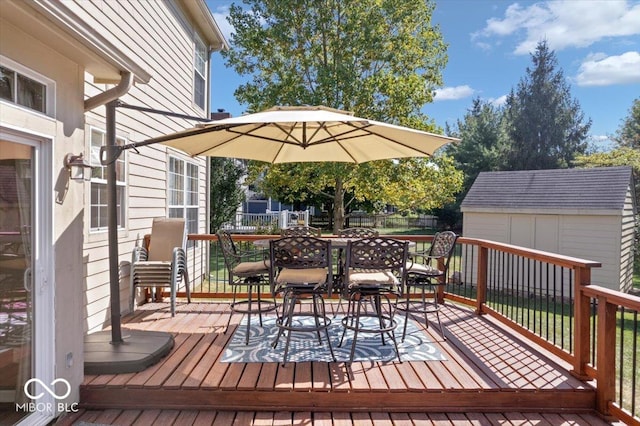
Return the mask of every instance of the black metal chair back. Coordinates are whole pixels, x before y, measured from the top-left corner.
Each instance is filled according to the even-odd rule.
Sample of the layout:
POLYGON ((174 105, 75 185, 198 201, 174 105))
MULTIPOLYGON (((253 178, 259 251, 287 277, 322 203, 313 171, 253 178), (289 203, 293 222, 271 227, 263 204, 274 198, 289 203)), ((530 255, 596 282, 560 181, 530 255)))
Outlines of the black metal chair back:
POLYGON ((359 227, 354 227, 352 228, 348 228, 342 229, 338 231, 338 236, 344 238, 370 238, 379 236, 379 232, 373 228, 359 227))
POLYGON ((326 280, 326 290, 329 295, 331 294, 332 286, 331 274, 332 266, 331 245, 330 241, 308 236, 289 236, 270 241, 270 278, 272 295, 278 292, 275 283, 278 272, 283 269, 297 269, 326 268, 328 276, 326 280))
POLYGON ((401 278, 407 261, 408 246, 408 242, 390 238, 375 237, 351 241, 347 242, 345 270, 345 283, 349 285, 349 273, 355 270, 393 271, 401 278))
POLYGON ((308 226, 294 226, 282 229, 281 230, 281 236, 304 236, 319 237, 321 236, 321 232, 319 228, 312 227, 308 226))

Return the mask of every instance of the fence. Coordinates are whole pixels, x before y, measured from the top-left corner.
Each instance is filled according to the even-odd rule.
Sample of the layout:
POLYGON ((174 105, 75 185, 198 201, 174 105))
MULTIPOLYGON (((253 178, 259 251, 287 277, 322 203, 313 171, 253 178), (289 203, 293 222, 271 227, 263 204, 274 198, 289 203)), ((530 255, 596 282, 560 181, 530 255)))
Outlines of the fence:
MULTIPOLYGON (((349 215, 345 221, 345 228, 350 227, 365 227, 395 229, 435 229, 439 226, 436 216, 426 215, 422 215, 418 217, 403 217, 384 215, 349 215)), ((330 229, 330 218, 326 215, 315 215, 310 217, 310 225, 316 227, 326 229, 330 229)))
POLYGON ((224 223, 221 228, 234 233, 263 234, 269 234, 276 233, 280 229, 295 225, 309 225, 309 211, 294 211, 282 210, 284 211, 265 213, 236 213, 234 220, 224 223))

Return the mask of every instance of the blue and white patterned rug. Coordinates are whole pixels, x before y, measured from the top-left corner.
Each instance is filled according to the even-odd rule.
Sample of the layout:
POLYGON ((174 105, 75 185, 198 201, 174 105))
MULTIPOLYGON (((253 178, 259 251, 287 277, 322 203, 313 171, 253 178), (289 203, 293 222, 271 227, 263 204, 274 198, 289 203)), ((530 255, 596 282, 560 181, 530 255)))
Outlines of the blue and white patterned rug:
MULTIPOLYGON (((259 327, 258 318, 252 318, 249 343, 245 346, 246 326, 246 317, 244 317, 224 351, 222 362, 282 362, 286 340, 285 336, 281 336, 277 348, 273 349, 271 345, 277 334, 274 316, 264 316, 263 327, 259 327)), ((413 320, 409 320, 405 340, 401 343, 401 336, 405 317, 399 315, 395 317, 398 323, 396 334, 402 361, 441 361, 446 359, 434 344, 430 342, 424 331, 420 330, 413 320)), ((317 335, 310 333, 292 332, 288 361, 293 362, 315 361, 326 362, 332 361, 324 332, 321 332, 322 344, 318 344, 317 335)), ((382 345, 379 334, 360 333, 357 341, 354 361, 393 361, 397 359, 392 340, 385 338, 386 345, 382 345)), ((349 361, 353 331, 347 331, 342 347, 338 347, 343 329, 341 322, 342 316, 338 315, 332 322, 329 329, 333 350, 338 362, 349 361)), ((363 322, 376 320, 373 318, 365 318, 363 322)))

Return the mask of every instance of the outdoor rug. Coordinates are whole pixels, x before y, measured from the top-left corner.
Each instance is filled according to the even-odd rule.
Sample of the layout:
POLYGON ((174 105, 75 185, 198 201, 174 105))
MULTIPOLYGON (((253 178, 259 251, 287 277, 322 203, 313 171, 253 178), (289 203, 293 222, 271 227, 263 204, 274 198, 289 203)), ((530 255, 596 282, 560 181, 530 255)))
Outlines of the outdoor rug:
MULTIPOLYGON (((278 329, 275 324, 275 316, 263 316, 263 327, 259 326, 258 318, 252 318, 251 334, 248 345, 245 345, 246 327, 246 317, 244 317, 224 351, 222 362, 282 362, 286 340, 286 336, 281 336, 277 348, 273 349, 271 345, 277 335, 278 329)), ((405 317, 399 315, 395 317, 398 324, 396 336, 402 361, 440 361, 446 359, 421 329, 411 319, 407 325, 407 334, 403 343, 401 337, 405 317)), ((321 331, 322 343, 318 343, 317 334, 307 332, 292 332, 287 362, 298 362, 313 361, 332 362, 324 331, 321 331)), ((385 338, 385 345, 381 344, 380 334, 361 333, 358 337, 354 361, 393 361, 397 359, 393 343, 389 338, 385 338)), ((329 333, 337 362, 349 361, 353 332, 348 329, 342 347, 338 347, 343 329, 341 322, 342 316, 338 315, 332 322, 329 328, 329 333)), ((378 321, 374 318, 364 318, 363 323, 370 321, 378 321)), ((302 321, 311 320, 303 317, 302 321)))

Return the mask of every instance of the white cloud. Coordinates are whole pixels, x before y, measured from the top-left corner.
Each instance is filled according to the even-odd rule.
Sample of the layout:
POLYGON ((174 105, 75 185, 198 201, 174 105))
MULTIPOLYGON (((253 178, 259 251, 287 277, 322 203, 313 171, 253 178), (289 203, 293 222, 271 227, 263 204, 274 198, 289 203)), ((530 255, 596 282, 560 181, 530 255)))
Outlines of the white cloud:
POLYGON ((446 87, 435 91, 434 101, 438 101, 455 100, 466 98, 471 96, 476 92, 470 86, 466 85, 461 85, 463 86, 446 87))
POLYGON ((625 84, 640 83, 640 52, 630 51, 618 56, 605 56, 601 54, 589 55, 581 65, 576 76, 576 81, 579 86, 605 86, 619 84, 625 84))
POLYGON ((234 33, 234 29, 228 21, 227 18, 229 15, 229 6, 227 5, 215 7, 217 8, 211 11, 215 21, 226 39, 229 43, 231 34, 234 33))
POLYGON ((501 107, 504 105, 505 105, 507 99, 507 95, 503 95, 497 98, 489 98, 488 101, 489 102, 494 106, 497 107, 501 107))
POLYGON ((524 34, 524 39, 519 42, 514 51, 515 54, 527 54, 533 51, 540 40, 546 39, 551 49, 558 51, 570 47, 586 47, 604 38, 640 35, 640 3, 632 4, 625 0, 552 0, 538 3, 525 7, 517 3, 511 4, 505 12, 504 18, 489 18, 484 29, 472 35, 472 39, 485 47, 486 43, 481 41, 482 38, 501 37, 524 34))

